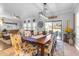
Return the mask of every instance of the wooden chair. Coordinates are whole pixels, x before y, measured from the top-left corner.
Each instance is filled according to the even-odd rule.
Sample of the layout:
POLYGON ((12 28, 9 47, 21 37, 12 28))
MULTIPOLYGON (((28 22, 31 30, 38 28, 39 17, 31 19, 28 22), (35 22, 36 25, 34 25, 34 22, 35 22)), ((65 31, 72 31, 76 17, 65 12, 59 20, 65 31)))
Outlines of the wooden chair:
POLYGON ((0 38, 2 38, 2 32, 0 32, 0 38))
POLYGON ((25 35, 26 37, 30 37, 31 35, 31 31, 25 31, 25 35))
POLYGON ((13 47, 15 51, 15 55, 20 55, 22 51, 22 43, 20 35, 16 33, 17 34, 11 33, 10 36, 12 44, 13 47))
POLYGON ((34 45, 28 42, 25 46, 25 48, 27 52, 27 54, 29 54, 31 56, 35 56, 37 53, 37 47, 36 46, 32 46, 34 45))
POLYGON ((43 35, 43 34, 42 30, 40 33, 39 31, 39 35, 43 35))
POLYGON ((25 55, 32 56, 33 52, 34 52, 34 48, 30 48, 33 46, 31 45, 26 42, 22 43, 21 36, 20 37, 19 33, 11 33, 10 36, 12 44, 13 47, 15 51, 15 55, 23 55, 24 56, 25 55))
POLYGON ((53 39, 51 34, 47 35, 46 39, 50 39, 50 42, 45 45, 45 53, 46 55, 50 55, 51 57, 52 53, 53 43, 53 39))
POLYGON ((37 35, 37 31, 34 31, 34 35, 37 35))

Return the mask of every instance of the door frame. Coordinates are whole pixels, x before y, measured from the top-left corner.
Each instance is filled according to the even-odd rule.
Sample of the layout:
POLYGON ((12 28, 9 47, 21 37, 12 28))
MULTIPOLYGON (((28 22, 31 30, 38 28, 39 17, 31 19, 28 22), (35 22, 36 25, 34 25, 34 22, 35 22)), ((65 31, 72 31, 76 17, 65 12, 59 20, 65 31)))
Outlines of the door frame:
POLYGON ((61 22, 61 28, 62 36, 61 34, 62 39, 60 40, 63 40, 63 21, 61 20, 54 20, 50 21, 45 21, 48 22, 52 22, 52 32, 53 30, 53 22, 61 22))

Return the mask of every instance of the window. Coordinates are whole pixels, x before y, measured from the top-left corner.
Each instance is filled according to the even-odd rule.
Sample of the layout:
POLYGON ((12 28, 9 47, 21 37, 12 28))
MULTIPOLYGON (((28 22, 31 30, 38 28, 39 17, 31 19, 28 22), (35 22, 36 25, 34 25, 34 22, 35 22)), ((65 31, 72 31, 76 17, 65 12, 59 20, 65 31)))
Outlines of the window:
POLYGON ((53 22, 53 32, 58 32, 56 31, 61 32, 61 21, 57 21, 59 22, 53 22))
POLYGON ((33 30, 36 30, 36 23, 34 21, 33 26, 33 30))
POLYGON ((45 25, 45 31, 48 32, 52 30, 52 22, 46 22, 45 25))
POLYGON ((34 19, 32 24, 29 19, 28 22, 24 22, 23 27, 25 30, 32 30, 36 31, 36 23, 34 19))
POLYGON ((24 30, 31 30, 31 24, 29 20, 28 21, 27 23, 25 20, 23 26, 24 30))
POLYGON ((29 23, 31 22, 27 23, 28 30, 31 30, 31 23, 29 23))
POLYGON ((57 32, 61 32, 61 21, 53 21, 51 22, 46 22, 45 25, 45 31, 47 32, 52 31, 53 33, 59 31, 57 32))
POLYGON ((37 31, 36 24, 37 23, 33 22, 33 27, 34 35, 37 35, 37 31))
POLYGON ((27 30, 27 24, 25 22, 23 25, 24 30, 27 30))

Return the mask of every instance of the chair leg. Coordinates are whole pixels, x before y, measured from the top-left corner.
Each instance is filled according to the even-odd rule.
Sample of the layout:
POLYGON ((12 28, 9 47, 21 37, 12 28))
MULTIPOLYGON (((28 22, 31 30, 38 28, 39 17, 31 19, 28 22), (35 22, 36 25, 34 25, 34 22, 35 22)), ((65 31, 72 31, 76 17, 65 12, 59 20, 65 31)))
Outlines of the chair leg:
POLYGON ((51 51, 51 56, 53 56, 54 51, 53 47, 51 51))
POLYGON ((48 55, 49 56, 50 56, 49 52, 48 55))
POLYGON ((51 52, 47 54, 49 55, 47 56, 52 56, 51 52))

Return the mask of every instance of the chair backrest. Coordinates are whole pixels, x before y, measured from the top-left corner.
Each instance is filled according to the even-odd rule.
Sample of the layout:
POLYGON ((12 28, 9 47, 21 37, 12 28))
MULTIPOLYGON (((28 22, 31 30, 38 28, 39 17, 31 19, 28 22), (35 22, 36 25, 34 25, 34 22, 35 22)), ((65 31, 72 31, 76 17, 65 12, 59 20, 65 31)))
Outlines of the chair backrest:
POLYGON ((53 45, 53 40, 54 42, 53 36, 54 35, 50 34, 50 39, 51 43, 50 44, 52 48, 53 45))
POLYGON ((32 32, 35 34, 32 35, 37 35, 37 31, 32 32))
POLYGON ((14 48, 15 52, 15 53, 19 54, 21 52, 22 48, 21 49, 22 45, 21 46, 22 42, 21 37, 19 34, 15 34, 11 33, 10 36, 13 48, 14 48))
POLYGON ((51 52, 53 45, 53 39, 52 34, 48 34, 46 39, 50 39, 49 48, 48 47, 49 51, 50 52, 51 52))
POLYGON ((42 35, 43 34, 42 30, 40 33, 39 31, 39 35, 42 35))
POLYGON ((25 31, 25 35, 26 37, 30 37, 31 35, 31 31, 25 31))

